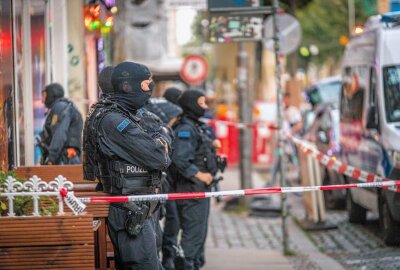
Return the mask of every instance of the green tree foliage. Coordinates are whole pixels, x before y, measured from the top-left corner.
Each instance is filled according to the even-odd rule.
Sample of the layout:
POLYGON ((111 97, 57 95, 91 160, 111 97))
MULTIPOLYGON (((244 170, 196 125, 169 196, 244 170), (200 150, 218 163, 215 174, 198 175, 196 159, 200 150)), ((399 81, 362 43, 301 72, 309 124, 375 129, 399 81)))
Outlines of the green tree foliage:
MULTIPOLYGON (((314 0, 280 0, 279 3, 280 7, 287 12, 292 13, 291 10, 294 6, 297 9, 301 9, 305 7, 311 2, 314 0)), ((266 0, 262 1, 259 2, 262 2, 264 6, 272 6, 273 4, 273 0, 266 0)))
MULTIPOLYGON (((320 65, 328 61, 332 61, 337 63, 343 54, 344 48, 339 42, 339 39, 341 35, 349 36, 348 15, 348 0, 314 0, 304 8, 295 12, 302 28, 302 33, 303 37, 301 45, 304 46, 316 45, 319 49, 319 54, 311 58, 310 61, 316 64, 320 65)), ((355 4, 355 25, 363 25, 368 16, 369 16, 376 12, 376 0, 354 0, 355 4)))
POLYGON ((191 26, 192 34, 193 35, 191 40, 187 46, 196 46, 201 47, 202 44, 208 42, 207 38, 208 38, 207 26, 208 20, 208 13, 204 11, 199 11, 196 16, 191 26))

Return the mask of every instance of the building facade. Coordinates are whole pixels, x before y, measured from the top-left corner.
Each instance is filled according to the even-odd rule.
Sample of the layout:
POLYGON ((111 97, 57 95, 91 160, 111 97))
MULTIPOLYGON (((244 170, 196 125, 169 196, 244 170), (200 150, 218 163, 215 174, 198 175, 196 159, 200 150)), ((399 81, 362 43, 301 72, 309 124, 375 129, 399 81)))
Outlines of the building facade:
POLYGON ((0 148, 0 171, 7 171, 17 166, 28 166, 37 165, 40 153, 35 144, 35 138, 41 130, 45 116, 45 108, 41 101, 41 92, 47 84, 56 82, 64 86, 66 96, 72 99, 84 116, 89 105, 98 99, 97 75, 103 66, 110 64, 109 43, 105 42, 110 34, 112 25, 111 9, 114 5, 115 1, 55 0, 2 0, 0 4, 0 148), (99 6, 101 11, 98 20, 94 25, 100 23, 98 29, 89 29, 85 23, 84 13, 86 6, 99 6), (105 19, 109 19, 107 25, 105 19))

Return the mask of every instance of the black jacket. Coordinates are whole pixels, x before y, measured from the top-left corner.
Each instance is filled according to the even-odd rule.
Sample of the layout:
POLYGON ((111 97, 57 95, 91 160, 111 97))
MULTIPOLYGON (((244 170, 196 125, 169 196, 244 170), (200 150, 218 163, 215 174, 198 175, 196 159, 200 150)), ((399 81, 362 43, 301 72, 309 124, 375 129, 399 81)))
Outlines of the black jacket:
POLYGON ((201 182, 193 177, 198 171, 207 172, 212 174, 216 172, 216 163, 214 163, 216 156, 214 148, 212 144, 212 138, 209 127, 205 124, 201 122, 193 120, 187 117, 183 117, 180 122, 174 127, 175 137, 173 148, 174 149, 172 157, 173 161, 172 171, 176 170, 177 172, 176 187, 177 191, 204 191, 209 189, 201 182), (204 162, 205 157, 209 160, 208 164, 204 162), (209 165, 212 161, 213 165, 209 165))
POLYGON ((129 163, 136 164, 151 170, 163 170, 167 169, 171 161, 168 155, 165 151, 165 147, 162 142, 170 143, 169 137, 164 136, 160 133, 156 132, 149 134, 141 127, 137 124, 128 119, 123 115, 117 112, 110 112, 102 120, 99 127, 99 139, 98 141, 101 153, 111 158, 118 157, 116 158, 122 159, 129 163))
POLYGON ((47 161, 54 164, 58 164, 66 148, 74 148, 78 151, 78 155, 80 155, 82 142, 81 138, 82 134, 83 124, 82 116, 73 103, 65 98, 59 98, 54 103, 47 113, 43 129, 40 135, 42 143, 45 144, 48 152, 47 161))

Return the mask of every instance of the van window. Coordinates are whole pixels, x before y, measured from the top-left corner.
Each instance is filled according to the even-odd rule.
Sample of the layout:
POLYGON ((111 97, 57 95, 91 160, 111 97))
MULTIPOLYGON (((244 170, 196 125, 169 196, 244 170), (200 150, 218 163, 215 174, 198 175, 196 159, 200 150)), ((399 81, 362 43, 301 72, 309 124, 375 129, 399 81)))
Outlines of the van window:
POLYGON ((386 118, 387 122, 400 122, 400 64, 395 66, 388 66, 383 68, 383 78, 384 90, 385 104, 386 118))

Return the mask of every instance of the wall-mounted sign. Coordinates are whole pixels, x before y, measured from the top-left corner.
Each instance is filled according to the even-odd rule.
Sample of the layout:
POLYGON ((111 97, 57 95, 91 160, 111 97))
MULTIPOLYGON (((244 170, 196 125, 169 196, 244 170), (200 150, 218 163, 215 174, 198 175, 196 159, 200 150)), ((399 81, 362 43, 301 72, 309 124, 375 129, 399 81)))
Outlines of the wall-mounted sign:
POLYGON ((236 8, 251 7, 255 7, 259 6, 259 1, 257 0, 208 0, 208 9, 213 10, 211 9, 218 8, 236 8))
POLYGON ((215 43, 226 43, 238 41, 258 41, 262 40, 263 36, 263 16, 234 16, 210 15, 209 34, 209 41, 215 43))
POLYGON ((172 9, 172 8, 189 7, 193 9, 203 10, 207 9, 207 0, 166 0, 166 7, 172 9))

